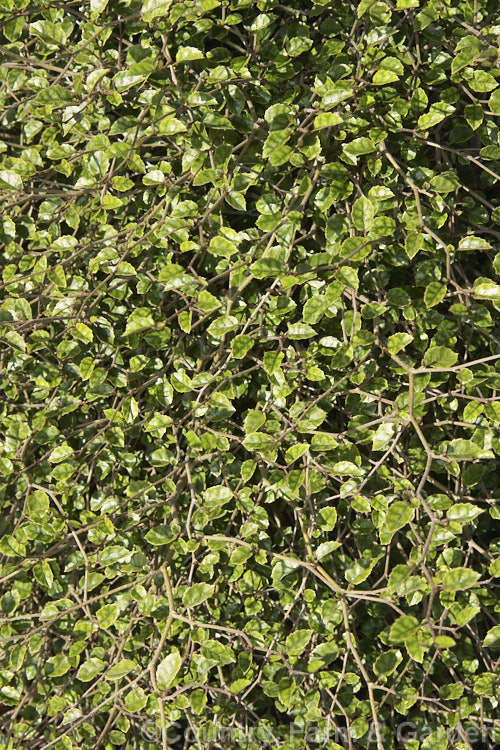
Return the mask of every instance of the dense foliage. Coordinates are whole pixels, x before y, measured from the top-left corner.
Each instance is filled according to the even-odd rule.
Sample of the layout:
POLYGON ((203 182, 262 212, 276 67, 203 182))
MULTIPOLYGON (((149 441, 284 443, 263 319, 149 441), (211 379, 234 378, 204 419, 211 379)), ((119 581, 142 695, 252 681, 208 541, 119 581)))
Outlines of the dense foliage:
POLYGON ((500 24, 495 0, 290 0, 286 5, 273 0, 77 0, 0 0, 0 507, 0 675, 1 749, 18 750, 197 747, 394 748, 408 738, 407 750, 476 747, 474 731, 493 733, 498 699, 500 537, 495 533, 500 414, 499 302, 500 24))

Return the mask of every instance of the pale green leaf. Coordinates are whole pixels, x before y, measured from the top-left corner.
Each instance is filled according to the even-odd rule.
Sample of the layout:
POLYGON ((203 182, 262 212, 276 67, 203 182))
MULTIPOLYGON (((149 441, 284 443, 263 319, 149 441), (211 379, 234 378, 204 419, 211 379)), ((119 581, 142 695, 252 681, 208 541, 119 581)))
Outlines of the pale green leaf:
POLYGON ((159 690, 166 690, 172 683, 180 670, 182 663, 182 659, 178 651, 174 651, 163 659, 158 665, 156 669, 156 679, 159 690))
POLYGON ((203 583, 196 583, 189 587, 184 593, 182 597, 182 601, 185 607, 190 608, 198 606, 210 598, 214 591, 214 585, 203 583))

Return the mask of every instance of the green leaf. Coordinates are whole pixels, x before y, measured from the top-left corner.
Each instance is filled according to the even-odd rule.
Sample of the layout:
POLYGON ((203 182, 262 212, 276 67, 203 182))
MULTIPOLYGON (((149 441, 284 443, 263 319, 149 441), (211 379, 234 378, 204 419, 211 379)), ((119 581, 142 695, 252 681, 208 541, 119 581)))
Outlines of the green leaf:
POLYGON ((397 592, 400 596, 410 594, 421 589, 425 586, 425 581, 424 577, 411 575, 410 569, 404 565, 396 565, 391 572, 389 579, 389 589, 392 593, 397 592))
POLYGON ((128 674, 136 668, 137 666, 136 662, 130 659, 122 659, 110 668, 106 674, 105 677, 110 680, 116 680, 120 679, 128 674))
POLYGON ((178 320, 180 328, 186 333, 190 333, 192 325, 192 310, 186 311, 181 311, 178 315, 178 320))
POLYGON ((309 338, 316 335, 315 329, 311 326, 305 323, 297 323, 293 324, 289 324, 288 330, 286 335, 288 339, 295 340, 299 340, 309 338))
POLYGON ((325 112, 317 115, 314 121, 314 129, 319 130, 327 128, 334 127, 342 123, 343 120, 341 116, 336 113, 330 112, 325 112))
POLYGON ((221 306, 221 303, 216 297, 206 290, 202 290, 197 298, 197 307, 206 313, 214 310, 221 306))
POLYGON ((52 463, 59 463, 68 459, 72 457, 74 453, 74 449, 65 442, 53 449, 49 457, 49 461, 52 463))
POLYGON ((191 46, 187 46, 178 48, 176 55, 176 63, 190 61, 204 58, 204 54, 199 48, 191 46))
POLYGON ((359 467, 355 464, 349 461, 341 461, 334 464, 332 468, 332 473, 335 475, 350 475, 356 477, 362 476, 362 472, 359 467))
POLYGON ((5 190, 10 190, 19 191, 23 189, 23 182, 21 176, 12 170, 0 170, 0 191, 5 190))
POLYGON ((102 659, 95 657, 91 657, 81 665, 76 675, 77 679, 83 682, 88 682, 92 680, 105 670, 107 664, 102 659))
POLYGON ((185 607, 190 608, 198 606, 212 596, 215 588, 213 584, 197 583, 191 586, 183 593, 182 600, 185 607))
POLYGON ((161 18, 167 16, 168 11, 172 3, 172 0, 143 0, 141 9, 144 21, 149 22, 156 18, 161 18))
POLYGON ((383 85, 397 81, 404 72, 404 67, 401 61, 397 57, 391 56, 387 56, 378 62, 377 70, 373 77, 373 83, 377 85, 383 85))
POLYGON ((441 576, 442 585, 445 590, 452 591, 461 591, 471 587, 476 583, 481 576, 481 574, 476 571, 463 567, 457 567, 444 572, 441 576))
POLYGON ((415 231, 410 231, 407 235, 405 241, 405 250, 407 255, 411 259, 416 255, 423 246, 424 242, 424 238, 423 234, 415 231))
POLYGON ((379 69, 375 73, 373 77, 373 84, 378 85, 386 85, 395 81, 399 80, 399 76, 394 72, 390 70, 379 69))
POLYGON ((437 193, 447 194, 456 191, 460 186, 460 182, 458 176, 454 171, 448 170, 432 178, 430 184, 433 190, 437 193))
POLYGON ((483 641, 483 646, 490 649, 495 650, 500 650, 500 625, 496 625, 489 629, 483 641))
POLYGON ((254 474, 256 467, 256 462, 252 460, 248 459, 243 462, 241 466, 241 477, 244 482, 248 482, 254 474))
POLYGON ((184 370, 179 370, 171 375, 170 381, 172 386, 174 390, 180 393, 185 393, 190 392, 193 388, 193 384, 191 379, 184 370))
POLYGON ((455 700, 459 698, 463 695, 463 685, 454 684, 441 685, 439 692, 440 696, 445 700, 455 700))
POLYGON ((491 95, 489 99, 489 108, 494 115, 500 115, 500 89, 496 89, 491 95))
POLYGON ((203 494, 204 500, 207 505, 213 506, 217 505, 218 506, 226 504, 233 497, 233 493, 231 489, 221 485, 208 488, 203 494))
POLYGON ((126 327, 123 336, 129 336, 144 331, 155 326, 155 323, 151 313, 147 308, 137 308, 132 312, 128 318, 126 327))
POLYGON ((54 579, 53 572, 49 562, 47 560, 43 560, 40 564, 34 566, 33 572, 36 579, 41 585, 46 587, 50 589, 52 587, 54 579))
POLYGON ((285 454, 285 460, 287 464, 292 463, 304 455, 308 451, 309 447, 309 443, 298 443, 288 448, 285 454))
POLYGON ((482 458, 494 458, 493 451, 482 449, 475 443, 473 441, 459 438, 449 442, 447 446, 447 455, 458 460, 472 460, 482 458))
POLYGON ((496 559, 492 561, 489 567, 489 571, 492 577, 500 577, 500 557, 497 557, 496 559))
POLYGON ((145 536, 148 543, 154 546, 161 546, 172 543, 176 537, 175 531, 171 525, 159 525, 149 530, 145 536))
POLYGON ((348 81, 338 81, 331 85, 327 86, 321 100, 321 107, 325 109, 330 109, 336 106, 342 102, 350 98, 354 95, 354 88, 348 81))
POLYGON ((97 610, 96 615, 99 626, 106 629, 112 626, 118 617, 119 611, 118 605, 115 603, 110 603, 112 604, 105 605, 97 610))
POLYGON ((245 678, 239 678, 230 684, 230 690, 232 694, 236 694, 241 692, 251 684, 252 680, 245 678))
POLYGON ((477 421, 479 417, 483 414, 484 410, 484 406, 481 402, 477 401, 470 401, 465 407, 463 411, 463 419, 469 422, 473 422, 477 421))
POLYGON ((164 282, 166 290, 173 289, 180 289, 191 286, 193 281, 192 277, 186 274, 185 270, 182 265, 169 263, 161 269, 159 276, 159 281, 164 282))
POLYGON ((355 139, 349 143, 343 146, 344 152, 350 156, 356 157, 357 156, 366 154, 371 153, 376 149, 375 145, 371 139, 366 137, 361 137, 355 139))
POLYGON ((490 249, 491 247, 490 243, 482 238, 472 236, 468 236, 461 239, 458 246, 457 250, 461 251, 484 250, 490 249))
POLYGON ((235 548, 231 555, 230 559, 230 563, 234 565, 240 565, 245 563, 252 555, 252 550, 245 547, 239 547, 235 548))
MULTIPOLYGON (((321 643, 312 650, 307 668, 309 672, 313 672, 328 665, 338 657, 339 651, 338 646, 333 642, 329 641, 327 642, 321 643)), ((329 744, 333 750, 339 750, 340 747, 330 741, 329 744)))
POLYGON ((286 639, 286 652, 293 656, 297 656, 303 653, 311 639, 313 632, 311 629, 298 629, 291 633, 286 639))
POLYGON ((233 339, 231 345, 233 357, 236 359, 243 359, 251 348, 254 346, 254 342, 253 338, 248 335, 244 334, 240 334, 233 339))
POLYGON ((133 552, 130 550, 120 545, 112 545, 100 551, 98 556, 101 564, 106 565, 111 565, 120 562, 127 562, 132 556, 133 552))
POLYGON ((91 357, 86 357, 81 360, 79 367, 81 377, 83 381, 89 380, 89 379, 93 372, 96 364, 95 360, 91 357))
POLYGON ((325 557, 340 547, 340 543, 335 541, 329 541, 321 543, 316 549, 315 552, 315 556, 318 561, 320 561, 325 557))
POLYGON ((418 128, 420 129, 427 130, 434 127, 441 122, 447 117, 451 115, 455 110, 454 106, 445 102, 438 102, 430 106, 428 113, 421 115, 418 119, 418 128))
POLYGON ((431 346, 425 353, 422 364, 427 367, 440 368, 448 368, 454 366, 458 359, 458 355, 452 350, 444 346, 431 346))
POLYGON ((208 333, 215 338, 220 338, 237 329, 240 325, 238 320, 235 316, 229 315, 222 315, 215 319, 208 328, 208 333))
POLYGON ((284 129, 288 126, 292 112, 291 108, 287 104, 279 103, 278 104, 274 104, 267 108, 264 114, 264 118, 269 127, 270 130, 280 131, 284 129))
POLYGON ((378 677, 388 676, 393 673, 402 660, 402 656, 400 650, 389 650, 378 656, 373 665, 373 670, 378 677))
POLYGON ((480 105, 470 104, 465 106, 464 113, 466 119, 468 123, 472 130, 476 130, 482 124, 484 116, 484 110, 480 105))
POLYGON ((474 70, 468 81, 468 85, 476 92, 488 92, 494 89, 498 86, 498 82, 495 77, 486 71, 482 70, 474 70))
POLYGON ((471 523, 475 518, 486 511, 483 509, 479 508, 471 503, 456 503, 448 509, 446 514, 448 519, 451 521, 463 524, 471 523))
POLYGON ((482 279, 476 282, 473 290, 473 294, 476 299, 485 300, 491 300, 495 302, 500 302, 500 285, 488 280, 482 279))
POLYGON ((300 37, 287 38, 285 45, 285 49, 288 55, 292 57, 296 57, 304 52, 308 51, 313 44, 313 40, 300 36, 300 37))
POLYGON ((397 333, 392 335, 388 339, 388 349, 391 354, 396 354, 403 349, 410 343, 412 342, 414 337, 410 334, 406 333, 397 333))
POLYGON ((264 413, 255 409, 251 409, 247 414, 244 420, 244 430, 246 434, 258 431, 261 426, 265 423, 266 417, 264 413))
MULTIPOLYGON (((151 185, 161 185, 165 183, 166 178, 164 173, 159 170, 152 170, 144 175, 142 179, 144 185, 148 186, 151 185)), ((125 80, 128 82, 128 79, 125 80)))
POLYGON ((125 696, 124 701, 124 705, 126 710, 131 713, 136 713, 142 710, 146 706, 147 702, 147 695, 143 689, 139 687, 140 688, 134 688, 128 692, 125 696))
POLYGON ((243 441, 243 444, 247 449, 252 450, 262 451, 269 450, 273 446, 274 440, 272 436, 265 433, 260 432, 256 431, 248 434, 243 441))
POLYGON ((71 664, 66 655, 61 653, 49 658, 45 663, 44 668, 46 675, 50 678, 56 678, 64 675, 71 669, 71 664))
POLYGON ((202 650, 203 657, 213 660, 214 665, 224 666, 235 662, 234 654, 230 646, 224 644, 219 641, 213 640, 208 640, 203 643, 202 650))
POLYGON ((318 515, 318 521, 320 526, 323 530, 330 531, 334 529, 337 522, 337 510, 333 507, 323 507, 318 515))
POLYGON ((15 331, 7 331, 3 336, 3 340, 5 341, 17 350, 25 352, 26 350, 26 343, 24 339, 15 331))
POLYGON ((12 557, 17 556, 24 557, 26 554, 26 546, 22 543, 17 540, 13 535, 4 535, 0 540, 0 552, 7 557, 12 557))
POLYGON ((365 581, 373 570, 378 561, 378 557, 368 558, 363 557, 348 565, 345 571, 345 577, 348 582, 353 585, 356 586, 365 581))
POLYGON ((352 209, 352 219, 355 226, 358 230, 365 233, 369 232, 372 226, 375 213, 374 207, 371 201, 363 196, 354 202, 352 209))
MULTIPOLYGON (((130 68, 119 72, 113 77, 113 84, 117 91, 123 92, 134 86, 144 82, 147 78, 150 72, 149 70, 145 71, 141 68, 140 72, 138 71, 133 71, 134 65, 130 68)), ((146 175, 143 179, 144 184, 154 184, 158 181, 157 176, 163 177, 163 182, 164 180, 164 174, 155 170, 149 174, 156 176, 151 178, 152 182, 146 181, 147 177, 146 175)))
POLYGON ((180 133, 184 133, 187 129, 186 124, 174 116, 172 115, 161 120, 158 124, 158 129, 161 135, 172 136, 180 133))
POLYGON ((386 449, 392 440, 397 427, 397 423, 388 421, 386 422, 382 422, 378 427, 372 439, 372 446, 374 451, 381 451, 386 449))
POLYGON ((392 643, 404 643, 415 637, 420 625, 415 617, 408 615, 403 615, 396 620, 390 628, 389 637, 389 641, 392 643))
POLYGON ((415 515, 415 508, 408 504, 402 501, 396 501, 389 506, 382 526, 380 532, 380 538, 381 544, 389 544, 395 533, 413 520, 415 515))
POLYGON ((98 15, 104 11, 107 5, 109 0, 90 0, 90 7, 92 12, 98 14, 98 15))
POLYGON ((76 339, 88 344, 93 341, 93 333, 91 329, 85 323, 77 322, 72 332, 72 334, 76 339))
POLYGON ((307 300, 303 309, 303 321, 308 324, 315 325, 323 317, 328 305, 325 297, 321 295, 317 295, 307 300))
POLYGON ((229 191, 225 199, 230 206, 238 211, 247 211, 247 205, 245 197, 242 192, 234 191, 229 191))
POLYGON ((325 452, 327 451, 334 450, 338 445, 338 441, 329 433, 324 432, 320 432, 313 435, 311 441, 311 448, 317 451, 325 452))
POLYGON ((359 287, 359 282, 358 273, 357 269, 347 266, 343 266, 337 273, 336 275, 341 282, 347 287, 354 290, 354 291, 358 291, 359 287))
POLYGON ((474 676, 474 691, 476 695, 484 695, 495 696, 497 692, 498 682, 498 675, 493 672, 487 672, 474 676))
POLYGON ((264 368, 267 374, 271 375, 278 371, 282 362, 284 358, 284 354, 281 352, 273 351, 269 351, 264 353, 263 362, 264 368))
POLYGON ((425 304, 428 309, 435 306, 441 302, 444 297, 446 293, 446 285, 439 282, 432 282, 426 287, 424 295, 424 300, 425 304))
POLYGON ((237 252, 237 248, 235 244, 229 240, 221 236, 217 236, 212 239, 208 247, 208 252, 214 255, 223 257, 228 258, 237 252))
POLYGON ((156 669, 156 679, 159 690, 166 690, 172 683, 180 670, 182 663, 182 659, 178 651, 175 650, 162 660, 158 665, 156 669))
POLYGON ((266 257, 257 260, 251 264, 249 269, 253 276, 258 279, 262 279, 270 277, 276 277, 283 273, 285 269, 282 261, 276 258, 270 257, 266 257))

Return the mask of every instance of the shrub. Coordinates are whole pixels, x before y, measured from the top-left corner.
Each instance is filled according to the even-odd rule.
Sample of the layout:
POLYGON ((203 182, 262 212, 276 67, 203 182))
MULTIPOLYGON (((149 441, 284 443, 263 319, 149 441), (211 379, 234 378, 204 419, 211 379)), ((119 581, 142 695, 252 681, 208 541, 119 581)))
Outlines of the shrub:
POLYGON ((340 747, 351 747, 464 748, 494 726, 500 630, 494 579, 500 575, 496 461, 499 451, 499 239, 500 101, 496 4, 489 0, 361 0, 360 4, 263 0, 123 0, 53 3, 5 0, 1 4, 0 236, 3 274, 0 301, 1 540, 0 701, 4 728, 0 748, 58 749, 221 747, 340 747))

